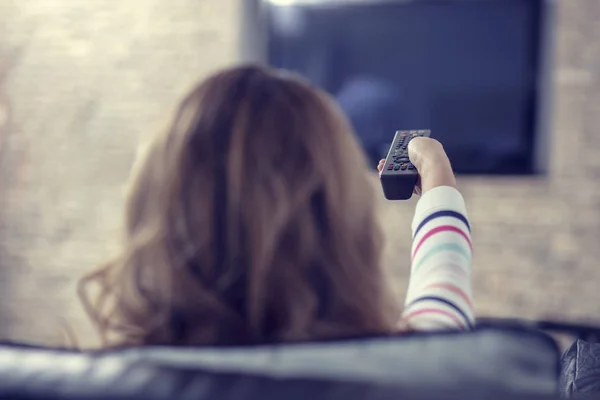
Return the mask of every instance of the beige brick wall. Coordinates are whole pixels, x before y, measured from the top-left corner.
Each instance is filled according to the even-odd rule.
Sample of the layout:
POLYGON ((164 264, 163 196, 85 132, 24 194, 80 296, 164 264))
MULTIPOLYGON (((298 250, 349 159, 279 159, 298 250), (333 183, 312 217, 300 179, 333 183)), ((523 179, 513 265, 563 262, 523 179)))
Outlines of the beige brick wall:
MULTIPOLYGON (((73 321, 85 344, 95 343, 75 297, 75 279, 114 251, 122 201, 122 191, 139 137, 154 130, 182 93, 193 82, 213 70, 239 60, 238 28, 241 16, 239 0, 56 0, 0 1, 0 337, 52 344, 60 343, 59 317, 73 321)), ((592 320, 600 322, 600 266, 596 265, 600 255, 600 185, 595 184, 600 172, 600 137, 596 132, 600 117, 600 24, 600 0, 567 0, 558 2, 554 113, 552 117, 551 170, 547 177, 515 179, 503 178, 472 178, 460 180, 472 218, 475 249, 475 294, 479 315, 559 318, 579 321, 592 320)), ((388 233, 387 257, 399 293, 403 292, 408 268, 408 224, 414 203, 392 204, 381 200, 381 216, 388 233)))

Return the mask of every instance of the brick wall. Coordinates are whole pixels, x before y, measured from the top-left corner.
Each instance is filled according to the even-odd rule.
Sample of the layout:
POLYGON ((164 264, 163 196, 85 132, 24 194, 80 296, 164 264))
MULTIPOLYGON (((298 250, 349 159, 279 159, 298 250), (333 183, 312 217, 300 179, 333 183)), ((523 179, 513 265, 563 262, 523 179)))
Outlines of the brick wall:
MULTIPOLYGON (((59 318, 72 321, 84 344, 96 343, 75 297, 75 279, 114 251, 122 200, 122 191, 139 137, 156 129, 157 122, 166 117, 183 91, 197 78, 239 59, 238 27, 240 23, 240 0, 156 0, 20 1, 0 0, 0 297, 0 336, 50 344, 61 343, 59 318)), ((600 321, 600 268, 595 264, 600 255, 600 186, 595 182, 600 173, 600 140, 595 128, 600 121, 600 44, 600 0, 567 0, 558 2, 554 109, 550 153, 551 167, 548 177, 516 179, 502 178, 472 178, 460 180, 472 218, 475 247, 475 294, 479 315, 562 318, 600 321)), ((403 292, 408 270, 408 223, 414 203, 390 204, 381 199, 381 217, 388 235, 386 256, 399 293, 403 292)))

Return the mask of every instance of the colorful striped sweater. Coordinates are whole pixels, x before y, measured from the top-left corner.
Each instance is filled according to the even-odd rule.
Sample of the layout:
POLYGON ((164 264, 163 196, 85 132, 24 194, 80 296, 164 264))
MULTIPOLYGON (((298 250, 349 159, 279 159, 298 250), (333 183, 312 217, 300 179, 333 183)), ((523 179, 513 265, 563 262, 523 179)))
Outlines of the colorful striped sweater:
POLYGON ((412 226, 413 237, 411 274, 402 321, 415 331, 450 329, 471 329, 474 325, 474 314, 472 300, 471 277, 471 268, 472 248, 469 223, 467 218, 466 209, 462 195, 453 187, 437 187, 426 192, 417 204, 412 226))

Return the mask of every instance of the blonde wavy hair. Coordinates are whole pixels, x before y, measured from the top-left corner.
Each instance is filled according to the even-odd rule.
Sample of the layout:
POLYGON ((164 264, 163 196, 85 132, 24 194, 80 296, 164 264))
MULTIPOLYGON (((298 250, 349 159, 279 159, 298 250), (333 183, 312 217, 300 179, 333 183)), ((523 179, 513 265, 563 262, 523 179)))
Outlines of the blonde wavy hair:
POLYGON ((382 236, 377 223, 367 164, 347 121, 329 96, 294 75, 256 66, 245 66, 218 72, 193 89, 182 102, 169 129, 154 138, 136 168, 127 202, 122 254, 80 280, 79 293, 82 303, 98 330, 104 346, 157 345, 237 345, 334 338, 392 332, 399 318, 380 263, 382 236))

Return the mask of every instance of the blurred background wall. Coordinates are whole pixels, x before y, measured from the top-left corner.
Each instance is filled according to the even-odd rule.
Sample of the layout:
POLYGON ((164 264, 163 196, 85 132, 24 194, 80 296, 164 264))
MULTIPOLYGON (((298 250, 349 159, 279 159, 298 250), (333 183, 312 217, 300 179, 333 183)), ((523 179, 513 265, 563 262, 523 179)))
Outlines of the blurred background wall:
MULTIPOLYGON (((85 346, 97 342, 76 298, 75 280, 115 252, 125 183, 140 138, 157 130, 188 86, 216 69, 239 61, 243 53, 240 38, 243 0, 1 0, 0 5, 0 337, 49 344, 63 344, 60 326, 61 317, 71 322, 85 346)), ((475 244, 475 292, 478 315, 600 322, 600 184, 600 42, 600 0, 566 0, 557 2, 553 109, 548 153, 550 164, 548 176, 524 178, 462 178, 459 183, 468 203, 475 244)), ((381 199, 380 210, 387 236, 386 264, 391 268, 398 293, 403 293, 408 270, 409 221, 415 201, 394 205, 381 199)))

